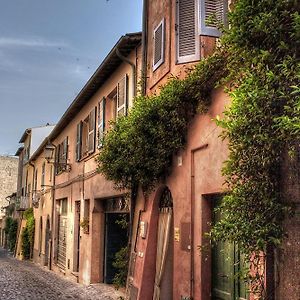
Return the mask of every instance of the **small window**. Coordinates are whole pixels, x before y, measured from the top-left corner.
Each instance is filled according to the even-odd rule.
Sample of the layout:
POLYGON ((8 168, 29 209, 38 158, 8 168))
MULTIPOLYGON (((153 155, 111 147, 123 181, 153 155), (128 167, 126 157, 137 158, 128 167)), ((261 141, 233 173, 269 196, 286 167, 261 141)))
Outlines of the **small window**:
POLYGON ((62 199, 60 205, 60 214, 63 215, 67 215, 68 209, 68 203, 67 199, 62 199))
POLYGON ((95 107, 84 120, 79 122, 77 125, 77 129, 76 150, 76 161, 80 161, 82 158, 87 156, 95 151, 95 142, 96 120, 96 107, 95 107))
POLYGON ((226 24, 226 20, 228 8, 228 0, 200 0, 201 2, 200 7, 199 5, 200 11, 200 34, 209 36, 218 37, 222 34, 219 29, 219 25, 226 24))
POLYGON ((164 47, 165 23, 164 19, 163 19, 154 30, 154 34, 153 39, 154 39, 153 58, 153 70, 156 70, 164 61, 164 47))
POLYGON ((105 130, 105 110, 106 100, 104 97, 99 101, 98 106, 98 147, 101 147, 103 143, 103 141, 105 130))
POLYGON ((57 145, 56 149, 55 162, 55 172, 56 174, 60 174, 62 172, 67 170, 68 151, 68 137, 66 137, 63 142, 58 145, 57 145))
POLYGON ((45 168, 46 166, 45 161, 42 166, 41 182, 41 189, 44 189, 45 187, 45 168))

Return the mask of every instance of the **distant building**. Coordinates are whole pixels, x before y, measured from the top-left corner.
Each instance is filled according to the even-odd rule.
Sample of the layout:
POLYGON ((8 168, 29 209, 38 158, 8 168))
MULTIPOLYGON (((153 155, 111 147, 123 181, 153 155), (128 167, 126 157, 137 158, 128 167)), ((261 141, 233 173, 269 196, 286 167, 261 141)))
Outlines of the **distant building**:
POLYGON ((3 207, 7 206, 8 202, 6 198, 13 193, 16 192, 17 187, 18 165, 18 160, 16 157, 8 156, 0 156, 0 218, 1 220, 5 213, 3 207))

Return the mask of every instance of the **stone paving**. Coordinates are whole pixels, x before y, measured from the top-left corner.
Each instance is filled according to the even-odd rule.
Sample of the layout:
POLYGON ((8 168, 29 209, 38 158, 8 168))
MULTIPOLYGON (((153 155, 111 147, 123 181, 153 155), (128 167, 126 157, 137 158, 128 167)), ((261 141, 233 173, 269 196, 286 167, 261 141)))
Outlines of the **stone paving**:
POLYGON ((4 250, 0 247, 0 300, 47 300, 68 299, 91 300, 114 300, 121 299, 122 294, 110 286, 101 284, 86 286, 72 282, 53 272, 35 265, 31 262, 27 261, 19 261, 12 257, 4 250))

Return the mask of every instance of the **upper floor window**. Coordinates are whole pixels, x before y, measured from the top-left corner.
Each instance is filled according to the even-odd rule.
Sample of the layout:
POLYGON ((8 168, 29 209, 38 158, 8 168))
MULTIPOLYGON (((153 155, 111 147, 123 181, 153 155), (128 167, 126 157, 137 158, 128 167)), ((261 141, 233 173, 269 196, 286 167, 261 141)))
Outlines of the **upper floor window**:
POLYGON ((153 70, 156 70, 164 61, 164 48, 165 28, 165 20, 163 19, 157 26, 154 30, 153 37, 153 70))
POLYGON ((101 147, 103 143, 103 141, 105 130, 105 113, 106 99, 103 97, 98 103, 98 147, 101 147))
POLYGON ((176 37, 177 63, 182 63, 200 60, 200 47, 199 34, 214 37, 218 37, 222 34, 219 30, 219 25, 226 23, 226 17, 228 4, 228 0, 176 0, 176 37))
POLYGON ((199 22, 200 34, 203 35, 218 37, 222 34, 219 29, 219 26, 226 23, 226 19, 228 8, 228 0, 200 0, 200 15, 199 22))
POLYGON ((55 155, 55 173, 58 174, 66 170, 67 168, 68 150, 68 137, 66 137, 63 141, 63 142, 58 145, 57 144, 55 155))
POLYGON ((127 89, 128 83, 128 78, 126 73, 125 76, 118 82, 117 87, 117 95, 116 112, 116 116, 118 117, 123 116, 127 114, 128 104, 128 93, 127 89))
POLYGON ((95 107, 84 120, 79 122, 77 125, 76 151, 76 160, 78 161, 83 158, 87 156, 95 151, 95 140, 96 134, 95 136, 96 126, 96 107, 95 107))
POLYGON ((41 182, 41 189, 44 189, 45 187, 45 168, 46 166, 45 161, 42 166, 41 182))

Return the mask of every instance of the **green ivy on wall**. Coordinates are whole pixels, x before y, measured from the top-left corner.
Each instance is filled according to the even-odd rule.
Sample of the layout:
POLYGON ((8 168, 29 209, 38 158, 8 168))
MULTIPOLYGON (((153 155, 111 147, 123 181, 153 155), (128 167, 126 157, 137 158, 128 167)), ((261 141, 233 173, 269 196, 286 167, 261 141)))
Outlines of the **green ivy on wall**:
POLYGON ((31 259, 33 254, 34 237, 35 229, 35 221, 33 212, 33 208, 30 208, 25 211, 23 216, 26 220, 26 225, 22 232, 21 236, 22 242, 22 256, 23 254, 24 259, 31 259))
MULTIPOLYGON (((229 29, 225 30, 215 54, 199 63, 183 80, 172 78, 161 90, 160 94, 146 97, 137 97, 135 104, 127 117, 119 118, 105 137, 102 150, 98 158, 99 170, 119 188, 129 188, 138 183, 147 191, 154 187, 160 179, 168 175, 173 155, 185 146, 188 126, 196 113, 205 113, 210 104, 210 93, 220 81, 225 87, 231 99, 231 105, 226 109, 224 118, 216 121, 224 129, 223 138, 228 139, 229 155, 223 169, 223 173, 229 192, 225 197, 221 208, 224 218, 212 228, 211 237, 212 241, 227 240, 235 242, 255 271, 260 271, 261 256, 268 246, 277 247, 281 242, 284 235, 282 222, 290 209, 282 202, 281 175, 280 168, 283 162, 283 154, 299 139, 300 125, 300 64, 299 60, 300 28, 299 2, 295 0, 236 0, 228 17, 229 29)), ((261 271, 249 274, 250 289, 260 299, 265 299, 264 276, 261 271)))
POLYGON ((173 77, 161 90, 160 95, 146 96, 137 96, 134 106, 126 117, 118 118, 111 129, 106 135, 103 141, 103 147, 98 157, 99 171, 103 173, 108 180, 112 180, 120 188, 131 188, 135 183, 139 183, 145 191, 149 191, 160 179, 168 174, 173 154, 184 147, 189 123, 197 112, 205 112, 210 104, 210 94, 216 83, 223 76, 225 63, 223 56, 218 53, 200 62, 190 74, 183 80, 173 77))
POLYGON ((7 245, 9 250, 13 252, 15 249, 17 236, 18 226, 18 221, 15 219, 11 217, 7 217, 5 222, 5 226, 4 230, 7 238, 7 245))

